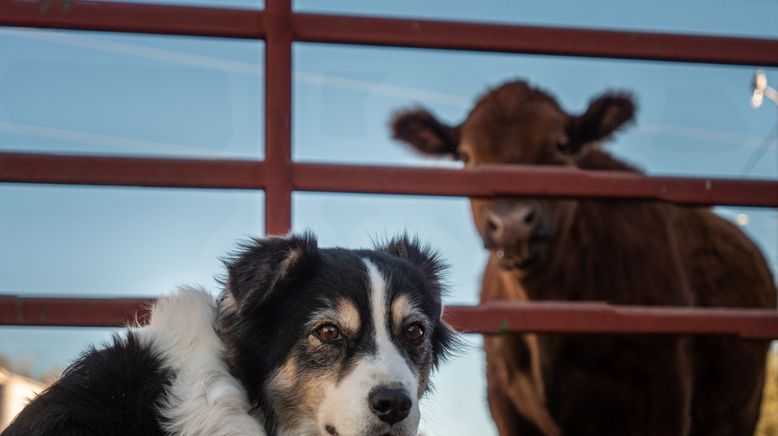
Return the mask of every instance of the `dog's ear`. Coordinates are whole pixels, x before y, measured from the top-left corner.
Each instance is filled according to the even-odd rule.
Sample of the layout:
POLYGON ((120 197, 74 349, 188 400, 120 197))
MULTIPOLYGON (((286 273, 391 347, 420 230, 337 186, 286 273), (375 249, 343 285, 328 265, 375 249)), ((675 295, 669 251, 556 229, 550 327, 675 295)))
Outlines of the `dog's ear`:
POLYGON ((422 243, 415 237, 411 237, 405 234, 392 238, 388 242, 377 245, 376 249, 400 258, 406 261, 420 271, 424 276, 428 280, 436 286, 436 302, 440 301, 440 294, 443 288, 442 281, 442 274, 447 268, 440 255, 430 246, 422 243))
POLYGON ((431 286, 429 290, 435 304, 437 323, 431 337, 433 349, 433 363, 436 367, 440 361, 460 348, 460 342, 455 332, 442 318, 442 297, 445 293, 446 288, 442 276, 448 267, 437 252, 430 246, 422 243, 416 238, 403 234, 377 246, 376 249, 397 257, 404 260, 412 266, 419 270, 431 286))
POLYGON ((298 235, 289 235, 285 237, 271 237, 263 239, 253 239, 240 245, 238 250, 224 261, 228 274, 225 287, 235 300, 241 313, 258 306, 270 296, 311 275, 319 258, 317 239, 309 232, 298 235))

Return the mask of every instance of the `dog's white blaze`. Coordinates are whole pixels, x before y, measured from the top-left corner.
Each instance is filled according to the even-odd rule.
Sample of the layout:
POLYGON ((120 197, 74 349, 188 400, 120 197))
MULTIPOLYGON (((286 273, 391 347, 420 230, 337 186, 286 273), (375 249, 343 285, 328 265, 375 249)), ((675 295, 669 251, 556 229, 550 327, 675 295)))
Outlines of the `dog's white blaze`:
POLYGON ((386 281, 373 263, 368 260, 363 259, 368 271, 371 286, 370 295, 373 323, 376 335, 375 340, 377 351, 375 360, 385 366, 385 371, 387 378, 386 383, 399 383, 408 390, 410 396, 417 388, 418 379, 410 369, 407 362, 399 352, 391 339, 391 327, 387 321, 387 315, 390 311, 390 305, 386 293, 386 281))
POLYGON ((367 259, 363 259, 367 269, 370 286, 369 292, 371 316, 374 327, 376 350, 375 354, 366 356, 356 363, 351 372, 338 383, 327 387, 319 412, 319 425, 321 429, 328 425, 332 425, 340 436, 362 435, 378 426, 386 426, 372 413, 367 397, 374 388, 382 386, 403 387, 414 402, 407 418, 392 427, 393 434, 407 436, 416 435, 420 417, 417 394, 419 379, 392 341, 391 327, 387 321, 392 319, 389 314, 391 306, 387 300, 386 281, 374 264, 367 259))

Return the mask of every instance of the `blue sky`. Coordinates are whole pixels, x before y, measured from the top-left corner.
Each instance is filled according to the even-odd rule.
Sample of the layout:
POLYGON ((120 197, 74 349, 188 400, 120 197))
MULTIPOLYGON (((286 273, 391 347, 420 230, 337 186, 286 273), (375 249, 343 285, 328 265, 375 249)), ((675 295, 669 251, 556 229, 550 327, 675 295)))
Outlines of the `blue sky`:
MULTIPOLYGON (((472 100, 489 86, 520 76, 554 93, 568 110, 581 112, 591 97, 611 87, 633 91, 641 105, 636 125, 616 138, 610 150, 654 174, 742 177, 750 159, 766 141, 774 142, 748 176, 776 179, 775 133, 778 111, 770 104, 755 112, 748 104, 753 68, 427 50, 295 44, 293 153, 296 160, 401 165, 453 165, 419 158, 390 140, 385 126, 393 109, 421 103, 450 121, 460 121, 472 100)), ((136 155, 262 159, 263 46, 261 42, 0 28, 0 150, 136 155)), ((201 284, 217 292, 213 276, 223 273, 218 260, 241 238, 262 233, 263 193, 231 190, 188 190, 0 184, 0 293, 31 295, 158 295, 180 284, 201 284)), ((601 1, 596 3, 569 1, 479 2, 430 0, 384 2, 350 0, 337 2, 297 1, 298 10, 539 24, 778 37, 778 4, 767 1, 601 1)), ((368 246, 372 237, 410 230, 439 247, 452 264, 450 303, 474 303, 485 254, 472 227, 466 199, 302 193, 294 194, 294 228, 315 230, 323 245, 368 246)), ((455 436, 494 431, 485 409, 482 361, 478 337, 469 337, 474 348, 445 366, 437 378, 437 392, 426 402, 426 433, 455 436)), ((5 328, 0 328, 0 351, 39 372, 72 359, 88 343, 106 339, 110 329, 5 328)), ((774 210, 718 208, 724 217, 749 214, 745 231, 761 245, 774 269, 778 258, 778 218, 774 210)), ((191 2, 261 8, 261 3, 212 1, 191 2)), ((767 69, 769 83, 778 84, 778 69, 767 69)))

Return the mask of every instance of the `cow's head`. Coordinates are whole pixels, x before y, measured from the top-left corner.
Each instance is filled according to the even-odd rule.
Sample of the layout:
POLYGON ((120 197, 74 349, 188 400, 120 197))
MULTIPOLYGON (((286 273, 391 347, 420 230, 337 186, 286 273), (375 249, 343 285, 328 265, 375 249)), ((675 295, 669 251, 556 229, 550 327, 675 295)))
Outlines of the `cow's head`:
MULTIPOLYGON (((583 114, 572 115, 563 110, 554 98, 545 92, 531 87, 523 81, 513 81, 490 91, 477 102, 464 121, 458 125, 446 125, 425 109, 415 109, 398 112, 392 120, 391 127, 394 137, 408 144, 422 154, 461 160, 467 168, 485 164, 522 164, 575 166, 602 141, 633 119, 635 108, 632 98, 624 93, 608 92, 593 99, 583 114)), ((552 201, 516 198, 498 200, 471 198, 471 204, 475 224, 487 248, 492 249, 501 259, 501 266, 528 271, 547 260, 554 241, 570 227, 575 211, 575 201, 552 201)))

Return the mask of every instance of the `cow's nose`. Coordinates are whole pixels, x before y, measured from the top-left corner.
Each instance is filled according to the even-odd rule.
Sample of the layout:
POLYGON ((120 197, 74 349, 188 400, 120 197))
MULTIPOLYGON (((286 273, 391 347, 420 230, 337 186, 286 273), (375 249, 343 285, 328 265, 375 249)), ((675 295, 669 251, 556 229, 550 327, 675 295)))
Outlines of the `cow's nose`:
POLYGON ((491 245, 501 247, 509 247, 530 237, 538 226, 539 222, 539 215, 535 207, 528 205, 518 205, 502 211, 488 211, 485 218, 484 230, 486 239, 491 245))
POLYGON ((401 421, 407 417, 412 405, 412 400, 405 390, 395 388, 379 387, 372 390, 368 397, 368 401, 371 409, 376 416, 383 421, 391 425, 401 421))
POLYGON ((486 218, 485 229, 485 233, 488 240, 496 244, 500 242, 505 231, 505 222, 503 217, 493 213, 489 213, 486 218))

